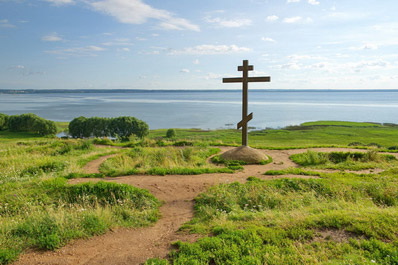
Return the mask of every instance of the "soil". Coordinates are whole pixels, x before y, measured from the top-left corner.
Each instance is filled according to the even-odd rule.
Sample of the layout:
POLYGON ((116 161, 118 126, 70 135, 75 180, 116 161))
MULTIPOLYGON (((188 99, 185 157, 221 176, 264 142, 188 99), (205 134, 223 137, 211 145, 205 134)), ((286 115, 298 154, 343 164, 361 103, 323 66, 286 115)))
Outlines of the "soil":
MULTIPOLYGON (((297 167, 297 165, 289 159, 290 155, 304 152, 308 149, 297 149, 293 150, 261 150, 272 158, 273 162, 266 165, 250 165, 244 166, 244 170, 238 171, 233 174, 207 174, 190 176, 184 175, 151 176, 145 175, 138 175, 99 179, 74 179, 69 182, 73 184, 89 181, 105 181, 128 184, 148 190, 164 203, 160 210, 162 216, 157 223, 150 227, 130 229, 124 228, 119 228, 102 235, 93 237, 89 239, 81 239, 71 242, 66 246, 55 251, 42 252, 31 250, 21 256, 15 265, 46 264, 57 264, 61 265, 72 264, 143 264, 147 259, 156 257, 165 258, 172 248, 171 243, 178 240, 192 242, 198 239, 201 235, 182 233, 179 229, 183 224, 192 219, 194 215, 193 200, 196 196, 205 191, 211 186, 222 183, 239 182, 243 184, 250 175, 263 179, 286 178, 313 178, 313 177, 297 175, 269 176, 262 175, 268 170, 278 170, 290 167, 297 167)), ((85 169, 87 173, 96 173, 102 162, 114 155, 108 155, 86 164, 85 169)), ((361 151, 357 149, 329 148, 319 148, 311 150, 322 152, 343 151, 361 151)), ((231 149, 231 147, 219 147, 224 152, 231 149)))

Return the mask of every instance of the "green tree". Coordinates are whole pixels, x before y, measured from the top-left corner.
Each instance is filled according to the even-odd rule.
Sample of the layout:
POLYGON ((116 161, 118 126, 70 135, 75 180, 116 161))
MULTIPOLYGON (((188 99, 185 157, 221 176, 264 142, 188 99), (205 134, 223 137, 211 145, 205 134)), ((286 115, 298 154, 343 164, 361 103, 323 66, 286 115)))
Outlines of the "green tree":
POLYGON ((43 136, 48 135, 55 135, 57 132, 57 130, 55 122, 41 118, 40 119, 36 119, 33 125, 33 132, 37 133, 43 136))
POLYGON ((69 124, 69 134, 74 138, 81 138, 85 137, 86 133, 85 131, 87 120, 87 118, 81 116, 77 118, 74 118, 69 124))
POLYGON ((174 138, 176 135, 176 130, 171 128, 172 129, 168 129, 166 133, 166 137, 169 138, 174 138))
POLYGON ((0 131, 2 130, 6 130, 8 127, 8 122, 9 116, 5 114, 0 113, 0 131))
POLYGON ((118 136, 123 139, 121 140, 126 140, 133 134, 140 138, 142 138, 147 135, 148 135, 149 131, 149 126, 144 122, 134 117, 128 116, 121 116, 123 117, 119 117, 111 119, 110 125, 111 131, 112 136, 118 136))

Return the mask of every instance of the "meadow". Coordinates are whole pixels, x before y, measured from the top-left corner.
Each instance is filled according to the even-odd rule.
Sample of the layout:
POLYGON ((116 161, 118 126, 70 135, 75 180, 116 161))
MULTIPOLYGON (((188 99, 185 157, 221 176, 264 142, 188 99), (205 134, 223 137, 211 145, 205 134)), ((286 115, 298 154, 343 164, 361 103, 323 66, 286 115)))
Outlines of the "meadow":
MULTIPOLYGON (((309 179, 282 179, 264 180, 247 176, 247 183, 232 183, 213 186, 195 199, 195 217, 181 228, 181 232, 198 234, 202 237, 193 243, 175 242, 175 248, 166 259, 150 258, 145 264, 398 264, 398 163, 394 153, 398 144, 398 127, 391 124, 332 122, 313 122, 283 129, 250 132, 249 145, 264 149, 292 149, 318 147, 360 148, 366 151, 323 152, 307 151, 289 157, 298 166, 264 173, 269 176, 297 175, 313 177, 309 179), (360 169, 382 169, 381 173, 354 173, 360 169)), ((55 250, 78 238, 88 238, 118 227, 137 227, 153 225, 160 218, 159 209, 161 202, 146 190, 123 184, 108 182, 69 184, 67 178, 82 177, 111 177, 134 174, 157 175, 178 174, 232 173, 246 165, 239 164, 230 166, 208 161, 221 150, 216 146, 238 146, 241 132, 234 130, 207 131, 196 129, 176 129, 174 137, 166 137, 167 129, 152 131, 142 140, 131 137, 129 141, 113 142, 108 139, 91 139, 85 140, 48 138, 28 133, 13 133, 0 130, 0 264, 8 264, 17 259, 20 254, 30 249, 55 250), (100 166, 100 175, 86 174, 83 167, 91 161, 108 154, 115 154, 100 166)), ((67 128, 65 123, 57 128, 67 128)))

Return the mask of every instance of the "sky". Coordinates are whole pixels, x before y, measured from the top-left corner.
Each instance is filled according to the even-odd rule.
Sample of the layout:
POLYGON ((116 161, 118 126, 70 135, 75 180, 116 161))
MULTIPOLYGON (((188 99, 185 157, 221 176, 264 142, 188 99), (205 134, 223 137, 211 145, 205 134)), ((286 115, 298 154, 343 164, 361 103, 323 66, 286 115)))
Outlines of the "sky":
POLYGON ((240 84, 222 84, 222 77, 237 77, 242 74, 236 70, 246 58, 254 68, 248 76, 271 76, 271 83, 251 83, 248 88, 281 89, 398 89, 398 1, 392 0, 218 0, 0 0, 0 89, 239 89, 240 84))

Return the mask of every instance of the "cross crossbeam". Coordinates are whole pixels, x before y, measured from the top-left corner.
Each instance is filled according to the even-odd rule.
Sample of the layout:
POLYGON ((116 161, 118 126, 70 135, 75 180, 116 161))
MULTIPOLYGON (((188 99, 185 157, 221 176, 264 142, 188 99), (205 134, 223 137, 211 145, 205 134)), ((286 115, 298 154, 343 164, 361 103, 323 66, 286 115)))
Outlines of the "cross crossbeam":
POLYGON ((242 145, 247 147, 248 143, 248 128, 247 124, 253 117, 253 113, 248 114, 248 82, 271 82, 270 77, 248 77, 248 71, 253 71, 254 69, 253 65, 249 65, 247 60, 243 60, 243 65, 238 67, 238 71, 242 71, 242 77, 227 78, 223 78, 223 83, 242 83, 242 119, 237 125, 237 129, 242 128, 242 145))

